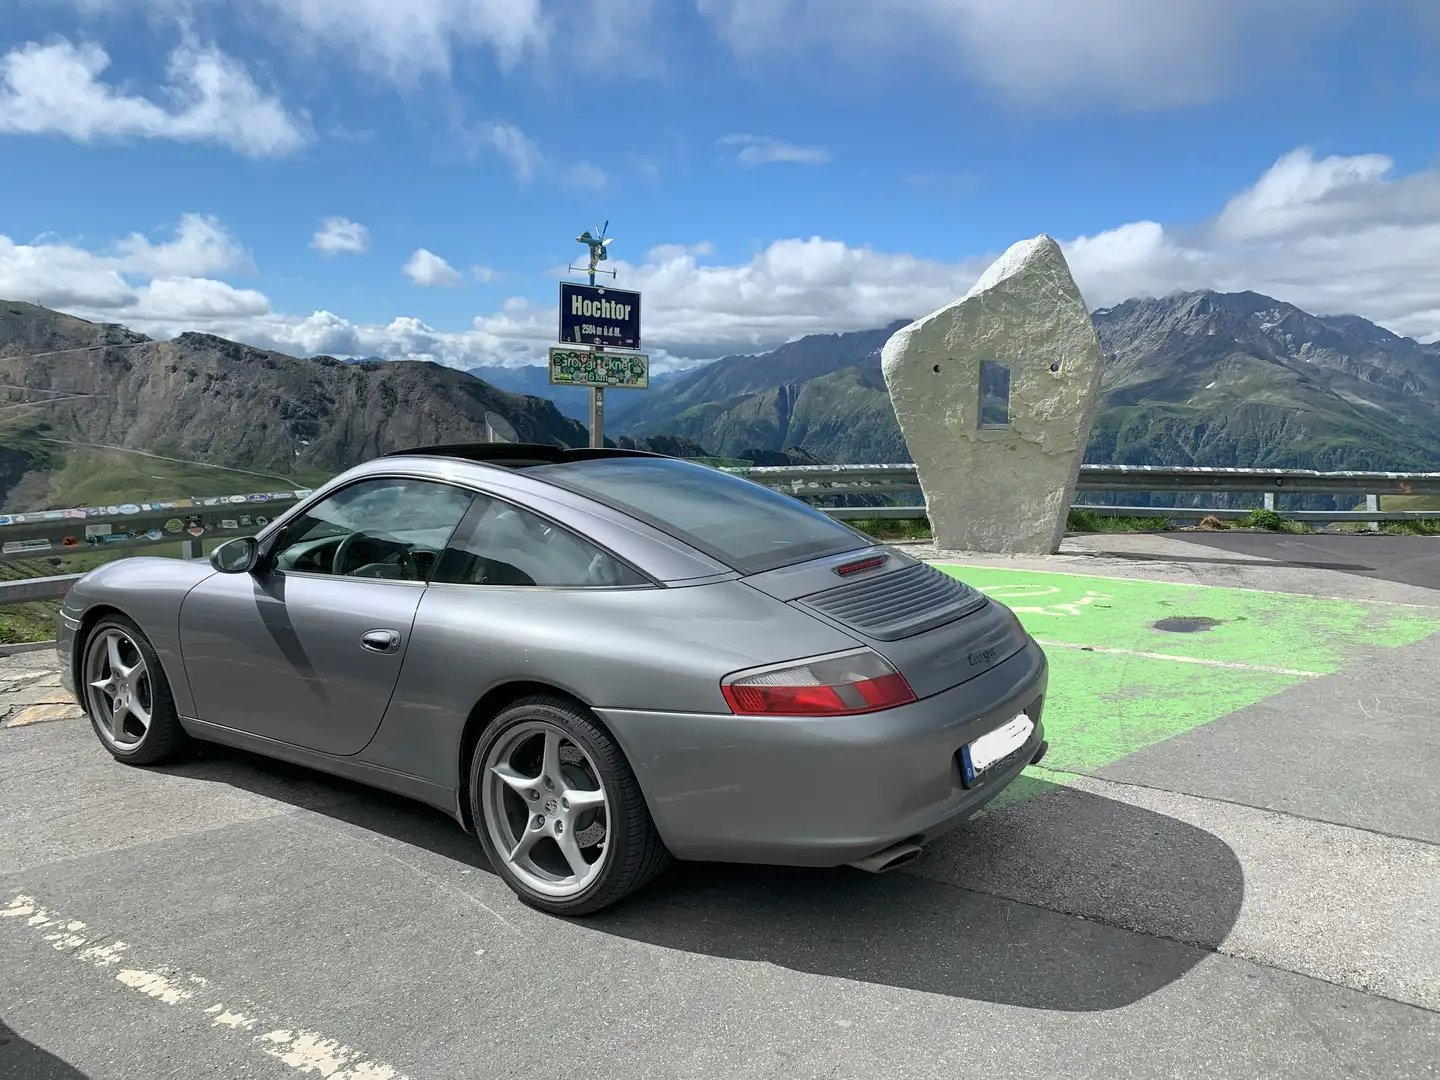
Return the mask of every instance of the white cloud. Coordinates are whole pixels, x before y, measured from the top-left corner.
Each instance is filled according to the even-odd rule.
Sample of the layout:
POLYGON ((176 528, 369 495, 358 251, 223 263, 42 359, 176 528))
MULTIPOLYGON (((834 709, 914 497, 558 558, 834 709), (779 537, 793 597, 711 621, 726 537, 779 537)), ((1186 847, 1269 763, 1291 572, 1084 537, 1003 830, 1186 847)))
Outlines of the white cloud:
MULTIPOLYGON (((176 286, 159 283, 193 281, 214 274, 255 272, 252 260, 215 219, 189 213, 181 218, 174 239, 157 244, 137 233, 118 241, 110 254, 96 254, 59 239, 24 245, 0 235, 0 296, 30 300, 65 310, 76 306, 117 316, 141 311, 153 294, 145 290, 156 284, 173 295, 176 286)), ((229 285, 211 279, 206 286, 213 300, 215 288, 232 289, 229 285)))
MULTIPOLYGON (((1141 220, 1061 243, 1090 306, 1102 308, 1136 295, 1161 295, 1179 289, 1255 290, 1319 314, 1355 313, 1421 341, 1440 337, 1440 169, 1395 179, 1388 158, 1318 158, 1303 150, 1287 155, 1198 228, 1179 228, 1141 220)), ((210 276, 246 271, 249 257, 212 220, 183 218, 175 238, 159 244, 133 236, 98 254, 56 238, 21 245, 0 235, 0 296, 31 300, 161 337, 197 329, 292 353, 428 359, 458 367, 542 361, 557 324, 549 287, 535 290, 546 302, 515 296, 461 330, 438 328, 408 317, 359 322, 325 310, 302 316, 273 311, 265 296, 210 276)), ((778 240, 740 265, 715 265, 709 244, 657 246, 638 264, 615 261, 621 286, 645 293, 645 344, 658 370, 728 353, 761 351, 803 334, 875 328, 896 318, 920 316, 964 294, 996 252, 950 261, 923 259, 814 237, 778 240)), ((422 249, 407 268, 421 285, 453 283, 461 276, 443 260, 422 249)), ((470 274, 483 281, 490 272, 477 266, 470 274)))
POLYGON ((527 186, 543 173, 547 179, 583 189, 595 190, 606 186, 609 177, 603 169, 587 160, 554 162, 549 160, 536 140, 512 123, 491 121, 473 126, 457 125, 460 139, 472 155, 484 151, 495 152, 507 162, 517 182, 527 186))
POLYGON ((787 60, 809 51, 872 71, 879 66, 927 60, 938 69, 960 73, 1022 103, 1089 104, 1098 101, 1145 109, 1208 101, 1234 88, 1251 56, 1270 71, 1308 36, 1326 29, 1333 15, 1366 10, 1377 20, 1400 12, 1408 0, 827 0, 695 0, 699 9, 739 55, 750 60, 787 60))
MULTIPOLYGON (((885 77, 889 69, 921 66, 978 83, 1015 102, 1073 107, 1099 103, 1149 109, 1197 104, 1235 93, 1245 82, 1303 64, 1306 47, 1353 17, 1415 23, 1423 34, 1433 31, 1428 0, 689 0, 722 41, 745 62, 807 60, 828 77, 843 79, 856 72, 885 77)), ((591 0, 258 0, 242 5, 230 0, 67 0, 88 16, 102 9, 145 9, 168 16, 222 5, 285 48, 311 55, 334 54, 365 72, 411 90, 428 78, 446 79, 479 49, 508 71, 527 58, 583 76, 648 77, 666 69, 666 35, 680 5, 652 0, 610 0, 599 10, 591 0)), ((30 0, 38 6, 62 0, 30 0)))
POLYGON ((1382 155, 1318 158, 1302 148, 1280 158, 1255 184, 1229 201, 1214 220, 1196 229, 1166 229, 1152 222, 1134 223, 1071 242, 1065 250, 1089 303, 1105 307, 1137 294, 1160 294, 1177 289, 1251 290, 1284 300, 1315 313, 1357 313, 1401 334, 1429 341, 1440 336, 1440 169, 1391 179, 1394 162, 1382 155))
POLYGON ((539 149, 538 144, 514 124, 493 122, 482 126, 476 134, 480 143, 493 149, 508 161, 517 180, 523 184, 528 184, 544 164, 544 158, 539 149))
POLYGON ((270 314, 270 303, 263 294, 255 290, 237 289, 222 281, 189 277, 158 278, 136 289, 135 319, 146 321, 195 321, 203 324, 221 320, 229 321, 262 318, 270 314))
POLYGON ((242 65, 215 48, 184 43, 170 54, 168 65, 167 105, 122 91, 99 80, 111 61, 104 50, 96 44, 76 45, 62 39, 50 44, 33 43, 17 47, 0 59, 0 134, 54 134, 84 142, 135 137, 215 143, 252 157, 282 156, 304 146, 311 138, 308 121, 287 111, 278 99, 261 91, 242 65))
POLYGON ((458 284, 462 279, 461 275, 444 259, 426 249, 422 248, 415 251, 403 267, 403 271, 415 285, 430 288, 448 287, 458 284))
POLYGON ((471 267, 471 273, 475 280, 484 283, 489 283, 495 280, 498 275, 494 269, 488 266, 480 265, 476 265, 471 267))
POLYGON ((326 219, 312 238, 311 247, 328 256, 343 253, 360 254, 368 250, 370 245, 370 234, 367 227, 341 216, 333 216, 326 219))
POLYGON ((815 165, 828 163, 831 159, 827 150, 818 146, 796 146, 773 138, 744 134, 731 134, 718 140, 721 145, 741 147, 737 155, 737 160, 742 166, 751 167, 763 164, 780 163, 790 163, 815 165))
POLYGON ((113 264, 127 274, 159 277, 196 277, 204 275, 232 273, 255 273, 253 258, 214 217, 188 213, 181 217, 173 240, 155 244, 142 234, 134 233, 117 243, 113 264))
POLYGON ((450 76, 456 49, 482 47, 492 50, 501 68, 512 68, 528 51, 545 48, 551 29, 539 0, 262 0, 255 6, 283 21, 285 41, 314 50, 328 47, 354 59, 361 68, 408 86, 428 75, 450 76))

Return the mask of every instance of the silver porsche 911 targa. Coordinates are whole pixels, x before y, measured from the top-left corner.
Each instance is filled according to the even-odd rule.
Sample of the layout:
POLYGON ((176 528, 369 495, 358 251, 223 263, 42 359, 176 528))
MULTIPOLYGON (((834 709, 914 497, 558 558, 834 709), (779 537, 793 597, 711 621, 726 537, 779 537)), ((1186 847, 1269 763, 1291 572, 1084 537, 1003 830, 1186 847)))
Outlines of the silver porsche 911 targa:
POLYGON ((1046 752, 1041 717, 1048 676, 1047 658, 1004 604, 783 494, 701 464, 641 452, 489 444, 415 449, 375 459, 340 475, 259 532, 218 546, 208 561, 137 557, 105 564, 78 580, 62 604, 57 637, 66 684, 82 703, 104 748, 121 761, 145 766, 170 760, 190 738, 223 743, 359 780, 440 807, 477 836, 495 870, 526 903, 562 915, 594 913, 646 884, 673 858, 885 870, 916 857, 921 846, 974 813, 1046 752))

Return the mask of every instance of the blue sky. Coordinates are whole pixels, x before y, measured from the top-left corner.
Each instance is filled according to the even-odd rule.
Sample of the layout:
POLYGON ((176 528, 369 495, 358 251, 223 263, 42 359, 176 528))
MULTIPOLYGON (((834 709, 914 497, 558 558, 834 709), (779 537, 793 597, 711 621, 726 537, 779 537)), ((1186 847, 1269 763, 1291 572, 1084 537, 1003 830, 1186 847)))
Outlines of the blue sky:
POLYGON ((1092 307, 1179 288, 1255 289, 1321 312, 1353 311, 1423 340, 1440 339, 1440 20, 1423 0, 630 0, 253 0, 13 0, 0 18, 0 292, 164 336, 196 328, 295 352, 427 357, 458 365, 535 361, 553 335, 556 276, 583 251, 572 237, 608 217, 622 286, 644 289, 648 351, 677 363, 768 347, 805 332, 859 329, 926 312, 958 296, 1000 250, 1043 231, 1060 239, 1092 307))

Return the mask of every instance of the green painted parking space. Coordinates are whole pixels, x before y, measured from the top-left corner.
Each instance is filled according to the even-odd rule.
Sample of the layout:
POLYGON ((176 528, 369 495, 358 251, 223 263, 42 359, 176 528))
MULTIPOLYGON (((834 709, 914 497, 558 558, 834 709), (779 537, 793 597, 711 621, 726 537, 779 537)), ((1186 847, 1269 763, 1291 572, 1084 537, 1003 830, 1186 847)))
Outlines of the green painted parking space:
POLYGON ((1178 583, 1080 576, 989 567, 940 566, 945 571, 1013 608, 1034 637, 1072 645, 1155 653, 1268 668, 1327 674, 1343 669, 1359 647, 1393 647, 1411 644, 1440 630, 1440 613, 1437 609, 1178 583))
MULTIPOLYGON (((1063 772, 1092 772, 1124 757, 1263 700, 1301 682, 1339 671, 1364 651, 1408 645, 1440 632, 1440 609, 1373 603, 1239 589, 945 564, 939 568, 1013 608, 1029 632, 1045 646, 1052 668, 1045 720, 1050 749, 1043 766, 1027 771, 1032 781, 1055 782, 1063 772)), ((1001 806, 1038 794, 1044 785, 1021 782, 1001 806)))
POLYGON ((1235 711, 1257 703, 1300 681, 1303 677, 1178 664, 1165 660, 1081 652, 1052 647, 1046 650, 1052 667, 1044 717, 1049 749, 1044 764, 1052 769, 1085 772, 1099 769, 1126 755, 1156 744, 1235 711))

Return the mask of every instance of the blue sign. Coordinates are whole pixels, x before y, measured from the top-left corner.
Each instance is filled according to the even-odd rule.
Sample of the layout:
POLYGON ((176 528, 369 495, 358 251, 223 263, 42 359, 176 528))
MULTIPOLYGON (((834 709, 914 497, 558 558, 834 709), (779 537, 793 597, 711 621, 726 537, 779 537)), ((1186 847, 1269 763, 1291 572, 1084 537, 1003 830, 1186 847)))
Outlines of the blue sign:
POLYGON ((561 282, 560 287, 560 316, 559 340, 565 344, 580 344, 627 349, 639 349, 641 340, 640 321, 641 293, 598 286, 561 282))

